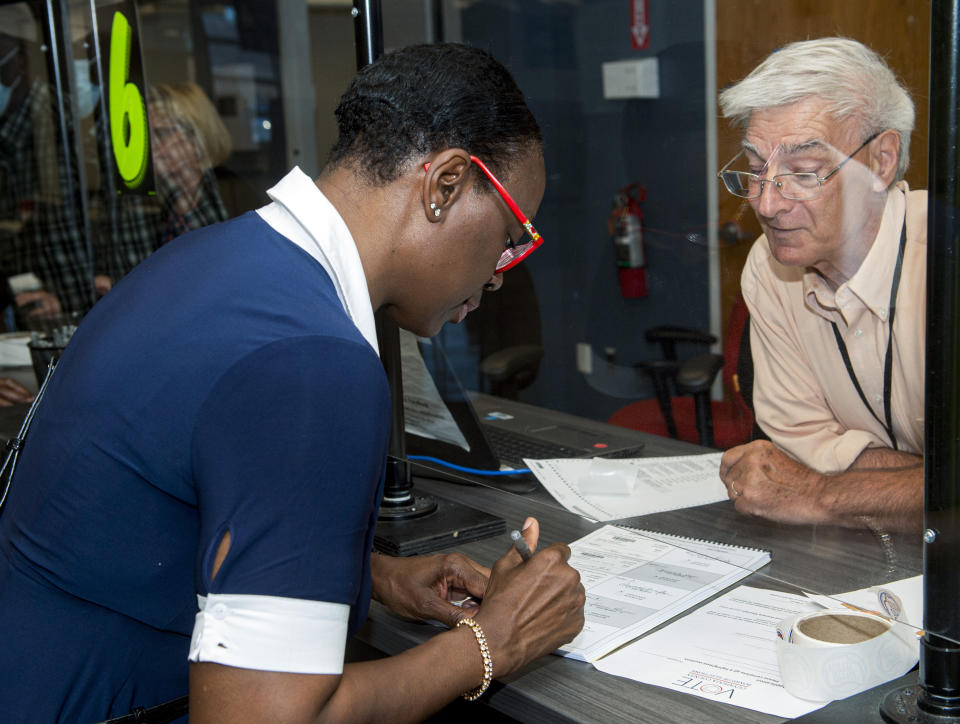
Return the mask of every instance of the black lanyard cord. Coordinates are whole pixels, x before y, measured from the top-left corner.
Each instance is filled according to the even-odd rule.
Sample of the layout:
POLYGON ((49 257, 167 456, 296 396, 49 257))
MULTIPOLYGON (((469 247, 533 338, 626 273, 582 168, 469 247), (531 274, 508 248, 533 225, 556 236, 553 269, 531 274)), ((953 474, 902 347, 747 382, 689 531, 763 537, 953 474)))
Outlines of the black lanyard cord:
POLYGON ((7 454, 0 468, 0 480, 6 479, 0 499, 0 513, 2 511, 12 480, 18 457, 38 406, 42 399, 54 370, 55 359, 50 359, 45 377, 23 421, 20 429, 16 437, 6 441, 7 454))
POLYGON ((892 391, 892 354, 894 321, 897 297, 900 281, 906 242, 906 218, 904 217, 898 253, 892 281, 889 305, 888 322, 889 333, 884 365, 884 392, 883 399, 885 420, 881 420, 867 399, 860 385, 850 359, 846 345, 836 323, 831 322, 838 347, 848 374, 860 398, 865 406, 886 431, 894 450, 898 450, 898 444, 893 431, 891 403, 892 391))

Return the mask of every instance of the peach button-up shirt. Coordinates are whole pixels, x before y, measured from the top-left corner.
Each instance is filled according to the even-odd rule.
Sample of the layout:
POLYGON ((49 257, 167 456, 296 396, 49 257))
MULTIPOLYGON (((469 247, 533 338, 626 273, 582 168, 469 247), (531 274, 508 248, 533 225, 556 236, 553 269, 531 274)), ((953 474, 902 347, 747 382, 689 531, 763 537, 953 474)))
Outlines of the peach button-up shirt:
POLYGON ((865 260, 854 276, 834 291, 815 270, 780 265, 772 256, 765 235, 758 239, 751 250, 741 278, 742 291, 751 315, 751 342, 755 374, 754 405, 758 423, 773 442, 806 465, 821 472, 845 471, 867 447, 892 447, 886 429, 866 407, 847 372, 830 322, 835 322, 843 338, 859 384, 878 419, 884 420, 884 363, 890 329, 888 322, 890 294, 904 217, 907 237, 893 327, 891 415, 899 450, 919 454, 923 452, 927 191, 911 191, 903 181, 889 191, 879 232, 865 260))

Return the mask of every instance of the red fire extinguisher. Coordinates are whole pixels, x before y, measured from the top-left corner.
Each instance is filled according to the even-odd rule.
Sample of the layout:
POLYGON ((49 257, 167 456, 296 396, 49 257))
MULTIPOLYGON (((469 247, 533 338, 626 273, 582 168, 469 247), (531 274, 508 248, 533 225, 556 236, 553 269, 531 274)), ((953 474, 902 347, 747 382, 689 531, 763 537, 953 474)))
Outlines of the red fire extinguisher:
POLYGON ((636 183, 631 183, 621 189, 615 197, 612 210, 608 218, 608 229, 615 242, 619 281, 621 294, 625 298, 639 298, 647 296, 646 262, 643 240, 641 203, 645 200, 646 188, 636 183))

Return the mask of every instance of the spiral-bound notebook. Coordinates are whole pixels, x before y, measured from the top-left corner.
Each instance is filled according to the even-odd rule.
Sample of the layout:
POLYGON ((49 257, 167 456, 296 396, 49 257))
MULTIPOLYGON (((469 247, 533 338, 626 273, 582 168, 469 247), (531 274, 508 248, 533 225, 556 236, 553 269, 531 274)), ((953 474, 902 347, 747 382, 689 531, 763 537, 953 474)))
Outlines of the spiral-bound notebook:
POLYGON ((579 571, 586 592, 585 625, 580 634, 559 652, 566 656, 591 662, 686 611, 752 573, 770 561, 771 555, 769 551, 610 525, 606 525, 571 544, 570 564, 579 571))

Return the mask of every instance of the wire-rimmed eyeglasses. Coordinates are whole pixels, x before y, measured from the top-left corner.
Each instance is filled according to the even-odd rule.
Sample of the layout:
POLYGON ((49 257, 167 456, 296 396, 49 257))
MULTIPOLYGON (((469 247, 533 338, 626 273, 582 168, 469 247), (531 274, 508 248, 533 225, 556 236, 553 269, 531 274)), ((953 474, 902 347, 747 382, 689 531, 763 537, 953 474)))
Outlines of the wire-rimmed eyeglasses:
POLYGON ((846 163, 884 131, 878 131, 870 136, 854 151, 822 177, 813 172, 800 172, 780 174, 768 179, 761 178, 758 174, 742 171, 731 171, 727 170, 747 149, 742 150, 717 173, 730 193, 741 198, 750 199, 759 198, 762 194, 764 185, 772 182, 780 195, 789 200, 810 200, 819 196, 822 190, 822 184, 836 174, 846 163))
MULTIPOLYGON (((514 216, 520 223, 528 236, 526 240, 518 243, 508 237, 504 250, 495 268, 495 273, 501 273, 517 265, 542 244, 544 240, 501 183, 480 159, 471 155, 470 160, 476 164, 489 180, 514 216)), ((425 171, 431 165, 428 163, 424 165, 425 171)))

